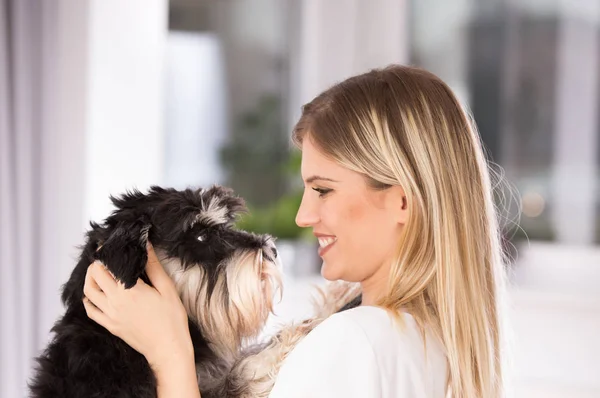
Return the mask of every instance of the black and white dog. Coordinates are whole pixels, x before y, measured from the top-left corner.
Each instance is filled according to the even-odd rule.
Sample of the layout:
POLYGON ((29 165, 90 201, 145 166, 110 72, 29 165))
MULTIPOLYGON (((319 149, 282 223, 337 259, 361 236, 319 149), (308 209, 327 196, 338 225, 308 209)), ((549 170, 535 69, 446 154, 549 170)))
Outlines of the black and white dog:
POLYGON ((273 239, 267 235, 258 235, 235 229, 234 224, 237 214, 245 210, 244 202, 226 187, 214 186, 207 189, 179 190, 153 187, 145 194, 135 190, 112 200, 117 209, 101 224, 92 223, 77 265, 62 290, 62 298, 66 311, 53 328, 54 338, 37 360, 36 372, 29 384, 31 396, 39 398, 128 397, 156 397, 156 380, 145 358, 122 340, 88 318, 82 302, 84 281, 88 265, 98 258, 128 289, 140 278, 149 283, 145 270, 147 259, 146 242, 151 242, 163 266, 174 282, 188 314, 190 331, 194 347, 199 384, 203 397, 221 396, 231 381, 230 371, 234 363, 239 361, 239 351, 246 341, 257 336, 271 311, 275 292, 280 289, 280 268, 273 239))

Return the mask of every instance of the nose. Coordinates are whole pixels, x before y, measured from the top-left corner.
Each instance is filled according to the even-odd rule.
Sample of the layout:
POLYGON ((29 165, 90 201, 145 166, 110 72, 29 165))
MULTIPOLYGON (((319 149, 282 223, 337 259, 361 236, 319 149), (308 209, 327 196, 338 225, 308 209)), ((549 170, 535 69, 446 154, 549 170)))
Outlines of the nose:
POLYGON ((300 205, 295 219, 296 224, 300 227, 308 227, 313 226, 319 222, 319 216, 314 201, 309 198, 308 199, 305 193, 303 197, 300 205))

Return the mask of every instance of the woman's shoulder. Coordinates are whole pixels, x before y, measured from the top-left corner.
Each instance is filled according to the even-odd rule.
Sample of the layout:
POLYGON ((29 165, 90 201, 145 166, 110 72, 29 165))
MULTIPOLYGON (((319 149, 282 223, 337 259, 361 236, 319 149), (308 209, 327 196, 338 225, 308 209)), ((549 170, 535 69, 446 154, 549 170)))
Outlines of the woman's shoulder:
POLYGON ((290 381, 298 377, 306 377, 310 380, 311 396, 317 396, 316 391, 329 391, 331 396, 357 396, 390 397, 407 395, 417 397, 441 397, 445 379, 445 362, 440 350, 431 347, 428 339, 426 351, 415 321, 411 314, 400 313, 400 323, 395 322, 394 317, 384 309, 377 307, 361 306, 331 315, 306 336, 289 355, 282 367, 276 384, 278 392, 295 383, 290 381))
POLYGON ((364 336, 367 340, 372 341, 387 340, 391 338, 397 340, 401 340, 419 338, 418 327, 415 320, 409 313, 401 312, 397 314, 397 319, 387 310, 383 308, 374 306, 359 306, 354 308, 333 314, 321 323, 313 332, 326 334, 330 332, 335 332, 335 329, 352 329, 364 336))
POLYGON ((317 356, 326 355, 331 356, 332 352, 350 350, 354 352, 354 358, 365 361, 366 357, 373 357, 371 342, 384 337, 388 319, 384 310, 373 307, 357 307, 345 311, 333 314, 324 320, 302 339, 291 353, 295 355, 317 356))
POLYGON ((445 372, 445 357, 442 347, 426 329, 424 336, 416 321, 409 313, 401 312, 396 318, 388 310, 373 306, 360 306, 342 312, 336 313, 326 319, 304 338, 292 353, 304 358, 317 357, 327 357, 331 361, 348 361, 347 365, 358 363, 368 363, 379 371, 384 373, 400 371, 405 367, 427 371, 445 372))
MULTIPOLYGON (((328 341, 332 337, 350 340, 354 343, 367 344, 376 356, 389 356, 400 355, 403 359, 407 358, 407 354, 413 354, 417 356, 422 356, 426 354, 424 347, 424 337, 414 318, 409 313, 401 312, 395 316, 389 311, 383 308, 374 306, 359 306, 330 316, 311 332, 315 341, 323 340, 328 341)), ((430 349, 436 353, 440 347, 432 343, 430 349)), ((431 336, 427 335, 427 345, 432 340, 431 336)))
POLYGON ((381 396, 381 380, 375 354, 363 329, 343 312, 330 316, 304 337, 288 355, 282 364, 270 397, 274 398, 319 397, 377 397, 381 396))
POLYGON ((395 316, 389 311, 383 308, 374 306, 360 306, 334 315, 325 321, 323 326, 327 328, 346 327, 361 331, 364 336, 364 340, 373 352, 380 367, 391 367, 395 370, 403 366, 432 370, 436 373, 445 373, 446 367, 445 355, 441 343, 437 341, 431 332, 426 328, 422 331, 413 316, 406 312, 400 312, 395 316), (332 326, 327 326, 328 322, 332 326))
MULTIPOLYGON (((340 312, 334 314, 324 321, 323 324, 331 323, 335 324, 346 323, 362 329, 368 334, 386 332, 390 331, 394 326, 394 320, 392 314, 387 310, 383 308, 375 306, 360 306, 340 312)), ((414 325, 414 319, 409 313, 398 313, 402 323, 409 323, 410 327, 414 325)))

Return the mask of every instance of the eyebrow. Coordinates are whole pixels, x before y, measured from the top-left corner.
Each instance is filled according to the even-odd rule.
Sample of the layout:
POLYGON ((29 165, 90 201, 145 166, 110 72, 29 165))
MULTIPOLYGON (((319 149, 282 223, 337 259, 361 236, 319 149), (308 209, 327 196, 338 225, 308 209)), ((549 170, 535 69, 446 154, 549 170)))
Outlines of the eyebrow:
POLYGON ((313 175, 305 180, 306 183, 312 183, 319 180, 323 181, 338 182, 340 182, 339 181, 329 178, 321 176, 315 175, 313 175))

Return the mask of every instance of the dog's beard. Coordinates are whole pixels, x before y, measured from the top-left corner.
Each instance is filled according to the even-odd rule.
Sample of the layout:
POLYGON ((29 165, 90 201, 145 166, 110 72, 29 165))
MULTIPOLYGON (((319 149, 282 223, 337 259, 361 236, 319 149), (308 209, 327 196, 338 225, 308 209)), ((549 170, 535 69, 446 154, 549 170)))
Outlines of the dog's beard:
POLYGON ((188 315, 198 326, 217 354, 223 359, 234 358, 243 344, 257 336, 273 309, 273 303, 276 291, 281 292, 280 266, 264 257, 262 250, 240 250, 219 266, 213 291, 208 293, 208 278, 202 265, 195 265, 184 270, 179 259, 168 257, 157 248, 157 254, 166 271, 174 281, 177 290, 188 315))
POLYGON ((229 294, 230 308, 227 312, 231 324, 236 326, 238 334, 244 338, 253 338, 260 331, 273 307, 273 301, 275 290, 281 290, 280 268, 271 261, 264 259, 263 250, 257 251, 242 251, 231 259, 229 264, 225 266, 227 274, 226 278, 227 288, 229 294))

